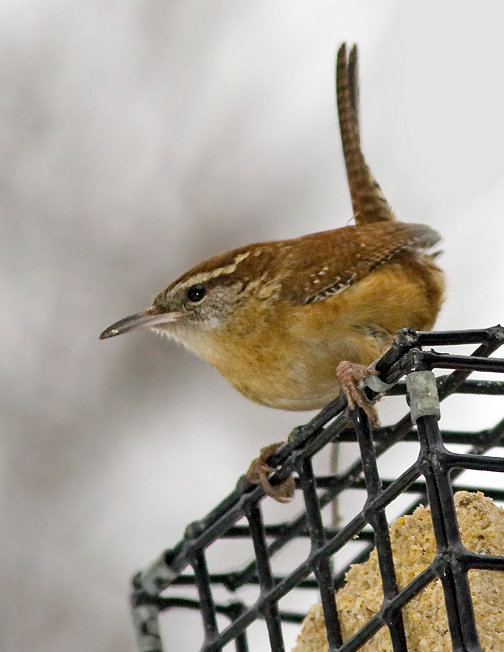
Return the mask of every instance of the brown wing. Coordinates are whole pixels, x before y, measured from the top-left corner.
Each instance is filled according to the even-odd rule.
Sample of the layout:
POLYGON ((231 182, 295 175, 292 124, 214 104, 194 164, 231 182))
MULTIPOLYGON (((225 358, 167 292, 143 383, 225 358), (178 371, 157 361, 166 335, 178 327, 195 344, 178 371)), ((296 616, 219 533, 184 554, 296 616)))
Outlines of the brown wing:
POLYGON ((428 226, 395 222, 378 222, 370 224, 346 227, 326 232, 323 239, 317 234, 309 235, 284 245, 281 264, 285 272, 281 281, 280 297, 293 305, 300 305, 321 301, 344 290, 360 280, 404 250, 422 250, 433 246, 440 238, 439 234, 428 226))
POLYGON ((379 185, 370 170, 363 155, 361 148, 359 129, 359 122, 358 59, 357 48, 354 44, 347 61, 346 44, 342 44, 337 54, 337 78, 336 82, 338 114, 343 151, 355 220, 359 224, 396 220, 393 213, 383 194, 379 185))

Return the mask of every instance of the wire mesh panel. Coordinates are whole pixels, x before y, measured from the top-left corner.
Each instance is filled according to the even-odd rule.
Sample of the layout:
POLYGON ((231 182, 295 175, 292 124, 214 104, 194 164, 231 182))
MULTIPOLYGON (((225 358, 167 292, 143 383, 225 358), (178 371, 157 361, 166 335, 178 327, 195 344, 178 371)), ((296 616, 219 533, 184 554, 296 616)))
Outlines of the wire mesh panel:
POLYGON ((240 652, 256 649, 252 627, 264 627, 272 652, 285 650, 284 631, 286 623, 301 623, 306 614, 307 594, 321 602, 330 652, 357 650, 382 627, 388 627, 393 651, 407 651, 402 608, 432 580, 441 579, 453 650, 481 650, 467 574, 472 568, 504 572, 504 556, 472 553, 462 545, 454 500, 454 489, 483 489, 492 499, 504 502, 503 477, 496 483, 494 473, 504 473, 504 457, 488 454, 504 444, 504 419, 484 430, 451 430, 439 428, 440 402, 452 395, 504 395, 504 384, 497 374, 504 374, 504 359, 490 357, 504 341, 504 329, 499 326, 482 330, 422 333, 404 329, 396 337, 392 347, 375 366, 380 376, 371 378, 365 390, 372 399, 380 393, 406 396, 410 410, 392 425, 372 429, 365 413, 360 409, 348 411, 345 397, 339 397, 306 424, 293 429, 286 443, 268 460, 276 470, 270 479, 274 485, 294 473, 296 481, 295 513, 290 505, 272 522, 263 490, 241 478, 235 491, 204 518, 188 526, 183 539, 133 579, 132 607, 140 652, 162 652, 163 646, 159 620, 163 612, 184 609, 201 613, 201 651, 218 651, 227 646, 240 652), (390 513, 399 500, 401 513, 407 514, 423 502, 430 506, 436 546, 435 559, 401 590, 397 582, 389 533, 390 513), (344 642, 334 592, 343 585, 349 565, 366 560, 375 546, 384 598, 380 609, 355 633, 344 642), (352 442, 359 455, 339 473, 316 473, 316 457, 333 442, 352 442), (415 442, 412 462, 385 477, 380 467, 385 456, 396 451, 405 442, 415 442), (361 506, 352 516, 332 524, 330 508, 335 500, 361 506), (287 557, 288 563, 277 567, 277 559, 290 547, 298 552, 287 557), (212 565, 223 557, 232 567, 214 573, 212 565), (464 482, 468 471, 480 471, 477 485, 464 482), (233 555, 216 549, 225 542, 235 545, 233 555), (493 372, 491 379, 468 378, 475 372, 493 372), (476 346, 472 353, 459 353, 469 345, 476 346), (445 369, 450 373, 435 376, 433 371, 445 369), (449 354, 439 350, 449 345, 449 354), (237 548, 246 556, 235 555, 237 548))

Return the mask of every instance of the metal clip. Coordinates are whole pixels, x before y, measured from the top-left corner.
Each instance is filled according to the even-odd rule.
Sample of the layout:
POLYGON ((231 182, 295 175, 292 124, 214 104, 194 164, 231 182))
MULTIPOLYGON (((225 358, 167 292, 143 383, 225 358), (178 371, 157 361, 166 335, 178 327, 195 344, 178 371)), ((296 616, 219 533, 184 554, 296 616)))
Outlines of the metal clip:
POLYGON ((412 372, 406 376, 406 385, 409 398, 410 409, 412 422, 415 424, 420 417, 428 416, 432 416, 439 420, 440 416, 440 407, 435 376, 431 370, 422 370, 412 372))
MULTIPOLYGON (((377 393, 386 393, 390 389, 396 384, 395 382, 390 384, 385 382, 380 379, 378 375, 371 374, 362 381, 362 385, 368 388, 377 393)), ((373 361, 369 366, 370 369, 375 369, 377 364, 381 360, 379 359, 373 361)))

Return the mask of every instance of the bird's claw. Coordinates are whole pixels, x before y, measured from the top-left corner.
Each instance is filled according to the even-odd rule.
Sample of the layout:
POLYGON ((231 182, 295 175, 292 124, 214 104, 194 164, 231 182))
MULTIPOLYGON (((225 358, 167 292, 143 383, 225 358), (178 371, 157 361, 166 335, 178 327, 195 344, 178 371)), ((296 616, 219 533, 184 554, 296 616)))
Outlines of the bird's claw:
POLYGON ((261 449, 259 457, 253 460, 245 476, 250 483, 261 486, 265 493, 280 503, 286 503, 290 501, 294 495, 295 489, 295 483, 294 479, 291 475, 278 485, 272 485, 269 480, 269 474, 276 470, 275 468, 269 465, 267 461, 284 442, 280 442, 268 446, 261 449))
POLYGON ((353 410, 357 405, 364 410, 373 426, 379 426, 379 421, 377 413, 375 409, 367 399, 358 385, 360 381, 372 375, 377 375, 378 372, 368 366, 347 361, 343 361, 338 364, 336 373, 341 385, 341 388, 347 399, 348 407, 353 410))

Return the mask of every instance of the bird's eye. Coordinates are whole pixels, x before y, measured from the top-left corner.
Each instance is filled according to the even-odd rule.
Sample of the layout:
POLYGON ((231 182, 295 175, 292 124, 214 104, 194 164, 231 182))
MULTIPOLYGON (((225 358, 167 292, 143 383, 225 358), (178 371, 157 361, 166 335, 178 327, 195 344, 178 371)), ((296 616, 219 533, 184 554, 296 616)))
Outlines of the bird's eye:
POLYGON ((187 291, 187 298, 192 302, 196 303, 202 300, 206 294, 206 287, 202 284, 195 284, 190 287, 187 291))

